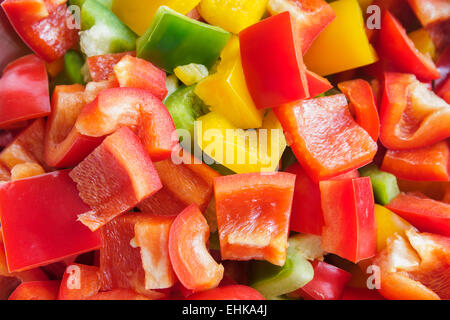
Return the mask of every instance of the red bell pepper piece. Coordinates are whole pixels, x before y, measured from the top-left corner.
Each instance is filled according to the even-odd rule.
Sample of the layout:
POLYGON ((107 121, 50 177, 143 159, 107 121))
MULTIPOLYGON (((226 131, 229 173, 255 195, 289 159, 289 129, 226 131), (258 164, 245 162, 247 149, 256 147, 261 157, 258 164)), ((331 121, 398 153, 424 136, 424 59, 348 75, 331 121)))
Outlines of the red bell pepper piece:
POLYGON ((197 293, 189 296, 187 300, 265 300, 265 298, 256 290, 250 287, 242 285, 230 285, 221 287, 197 293))
POLYGON ((253 173, 225 176, 214 179, 214 186, 217 220, 222 260, 238 260, 263 259, 280 266, 284 265, 286 257, 287 241, 292 202, 295 183, 295 175, 288 173, 278 172, 273 174, 253 173))
POLYGON ((373 290, 365 288, 346 287, 344 290, 342 300, 385 300, 378 292, 377 290, 373 290))
POLYGON ((137 88, 114 88, 101 91, 93 102, 83 108, 75 124, 76 128, 81 134, 93 137, 101 137, 112 133, 122 126, 126 126, 135 127, 138 134, 146 150, 155 162, 169 158, 172 152, 178 145, 178 139, 173 121, 167 109, 158 98, 146 90, 137 88))
POLYGON ((0 202, 2 230, 9 271, 18 271, 27 269, 57 261, 70 256, 99 248, 101 244, 99 234, 92 232, 76 219, 79 214, 90 209, 80 198, 76 186, 70 178, 67 171, 57 171, 51 173, 30 178, 7 183, 0 185, 0 202), (20 201, 16 199, 27 199, 27 201, 20 201))
POLYGON ((107 291, 119 288, 124 289, 131 289, 152 299, 163 298, 164 294, 151 290, 148 285, 154 284, 157 277, 161 277, 161 281, 173 284, 173 274, 168 255, 168 230, 173 220, 166 217, 158 217, 145 213, 127 213, 116 218, 102 228, 102 237, 103 245, 100 249, 100 277, 102 285, 101 291, 107 291), (159 261, 161 264, 159 268, 155 268, 159 261), (154 239, 154 243, 148 243, 154 239))
POLYGON ((44 61, 34 55, 28 55, 12 62, 4 69, 2 77, 0 79, 0 127, 4 127, 25 120, 47 116, 50 112, 49 91, 47 73, 44 61))
POLYGON ((381 126, 380 135, 380 140, 386 148, 394 150, 407 149, 414 149, 428 146, 450 137, 450 106, 422 84, 411 74, 392 73, 388 72, 384 76, 384 82, 383 95, 380 113, 381 126))
POLYGON ((162 188, 160 180, 149 156, 136 135, 128 127, 123 127, 106 138, 99 147, 72 170, 70 176, 76 183, 82 200, 89 205, 90 209, 79 215, 79 220, 92 230, 96 230, 120 214, 129 210, 142 200, 150 196, 162 188))
POLYGON ((306 70, 306 76, 308 84, 309 92, 309 96, 313 98, 333 88, 331 84, 327 79, 320 76, 308 70, 306 70))
POLYGON ((101 285, 99 278, 99 267, 77 264, 70 264, 66 269, 60 285, 58 299, 61 300, 84 300, 98 293, 100 289, 101 285))
POLYGON ((450 236, 450 204, 449 204, 431 199, 420 193, 416 192, 417 193, 402 193, 390 202, 386 207, 406 220, 422 231, 440 234, 446 236, 450 236))
POLYGON ((191 204, 196 204, 203 213, 213 196, 213 179, 221 175, 186 151, 182 149, 180 156, 173 155, 173 159, 180 164, 176 164, 170 159, 154 163, 155 167, 163 186, 163 188, 151 197, 142 201, 138 206, 141 211, 162 215, 177 215, 184 209, 191 204))
POLYGON ((284 130, 287 141, 302 166, 315 181, 328 179, 360 167, 372 161, 377 149, 377 145, 371 138, 367 132, 354 121, 347 106, 347 101, 344 95, 336 95, 320 98, 300 101, 290 105, 286 105, 273 109, 284 130))
POLYGON ((346 95, 350 102, 349 106, 351 111, 355 114, 356 121, 361 127, 367 131, 374 141, 378 140, 380 129, 380 122, 377 107, 371 85, 367 81, 360 79, 356 79, 339 83, 338 88, 346 95))
POLYGON ((436 92, 440 90, 440 89, 448 78, 450 74, 450 43, 441 54, 436 64, 437 67, 441 77, 440 78, 435 80, 434 83, 435 90, 436 92))
POLYGON ((393 64, 400 72, 411 73, 417 76, 420 80, 429 81, 440 77, 439 73, 436 67, 430 57, 424 55, 418 51, 411 39, 408 38, 405 30, 393 15, 387 10, 383 13, 381 28, 378 40, 378 49, 381 56, 393 64))
POLYGON ((336 16, 330 5, 325 0, 310 0, 306 1, 296 0, 290 0, 289 3, 296 8, 290 11, 292 15, 292 20, 295 38, 300 51, 304 55, 315 39, 320 33, 336 16))
MULTIPOLYGON (((319 184, 313 181, 299 163, 295 163, 284 171, 297 175, 296 177, 290 224, 290 231, 319 235, 321 235, 324 222, 321 206, 320 189, 319 184)), ((346 174, 339 176, 333 179, 341 179, 358 178, 359 174, 357 170, 353 170, 346 174)))
POLYGON ((45 149, 44 150, 45 160, 47 164, 53 167, 68 167, 76 165, 81 161, 99 145, 100 145, 104 137, 91 137, 81 134, 74 126, 77 117, 85 104, 85 96, 84 87, 78 84, 70 85, 56 86, 54 90, 51 103, 52 107, 52 112, 46 124, 45 149))
MULTIPOLYGON (((0 42, 3 44, 1 53, 0 54, 0 70, 2 70, 7 64, 16 59, 30 52, 28 49, 12 27, 7 18, 3 10, 0 10, 0 42)), ((0 5, 3 1, 5 0, 0 0, 0 5)))
POLYGON ((379 292, 386 298, 392 300, 429 300, 450 299, 450 290, 447 284, 450 277, 450 238, 428 233, 419 233, 412 228, 406 232, 406 239, 397 235, 388 242, 387 246, 373 261, 375 265, 379 266, 381 279, 379 292))
POLYGON ((10 296, 8 300, 57 300, 60 281, 33 281, 31 282, 25 282, 19 285, 10 296))
POLYGON ((44 151, 43 145, 44 139, 44 119, 38 119, 34 121, 18 135, 13 140, 9 145, 0 152, 0 161, 9 171, 16 165, 21 163, 32 162, 45 166, 45 163, 43 155, 44 151))
POLYGON ((346 271, 334 266, 318 260, 313 261, 314 274, 314 278, 303 287, 296 291, 302 298, 309 300, 341 300, 346 285, 350 280, 351 274, 346 271))
POLYGON ((168 92, 166 86, 166 73, 149 62, 145 60, 134 57, 130 55, 125 55, 114 67, 114 71, 121 88, 122 87, 128 87, 145 89, 161 100, 165 98, 168 92))
POLYGON ((409 4, 423 26, 425 27, 432 24, 446 21, 448 22, 450 18, 449 17, 450 11, 448 2, 445 0, 408 0, 409 4))
POLYGON ((75 46, 78 41, 78 30, 75 28, 70 28, 67 21, 70 17, 70 13, 67 9, 65 1, 58 1, 59 6, 55 6, 51 1, 37 0, 24 0, 20 1, 12 0, 5 0, 2 4, 3 9, 12 25, 18 34, 27 45, 40 57, 49 62, 51 62, 63 56, 67 50, 75 46))
POLYGON ((440 78, 434 81, 434 90, 438 96, 442 98, 448 103, 450 104, 450 45, 447 45, 446 49, 442 52, 436 65, 441 76, 440 78))
POLYGON ((306 69, 303 63, 302 54, 296 49, 290 13, 284 12, 271 17, 257 23, 240 32, 239 36, 242 65, 247 85, 256 107, 259 109, 277 107, 283 104, 288 103, 309 97, 308 85, 306 75, 306 69))
POLYGON ((114 67, 124 56, 129 55, 134 56, 137 54, 134 52, 125 52, 121 53, 117 53, 91 56, 86 59, 91 77, 93 81, 100 81, 109 79, 109 77, 114 71, 114 67))
POLYGON ((376 227, 374 209, 374 201, 371 182, 369 177, 351 179, 327 181, 320 181, 321 203, 325 223, 322 234, 322 245, 324 250, 356 263, 362 260, 373 257, 376 253, 376 227))
POLYGON ((210 254, 206 246, 209 236, 209 227, 205 218, 197 206, 193 204, 188 207, 176 217, 170 229, 169 242, 169 253, 173 268, 182 285, 188 289, 196 291, 208 290, 217 287, 222 279, 224 270, 223 266, 217 263, 210 254))
POLYGON ((87 300, 153 300, 154 298, 153 299, 147 296, 140 294, 139 294, 133 290, 129 289, 125 289, 119 288, 120 289, 115 289, 110 291, 104 292, 100 292, 88 298, 87 300))
POLYGON ((442 202, 449 204, 450 204, 450 185, 448 186, 447 187, 445 193, 442 199, 442 202))
POLYGON ((392 173, 398 177, 403 179, 423 181, 450 181, 450 152, 448 143, 445 141, 441 142, 425 148, 409 150, 388 150, 384 158, 381 170, 392 173))

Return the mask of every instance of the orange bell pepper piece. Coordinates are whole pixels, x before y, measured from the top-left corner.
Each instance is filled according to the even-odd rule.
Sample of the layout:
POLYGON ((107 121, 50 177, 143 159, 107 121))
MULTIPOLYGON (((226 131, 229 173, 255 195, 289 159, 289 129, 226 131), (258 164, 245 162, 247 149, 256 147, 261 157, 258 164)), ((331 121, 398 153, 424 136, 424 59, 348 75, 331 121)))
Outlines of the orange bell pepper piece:
POLYGON ((433 145, 419 149, 407 150, 388 150, 384 158, 381 169, 384 171, 392 173, 400 178, 411 180, 428 181, 449 181, 450 177, 449 168, 450 152, 448 143, 443 141, 433 145))

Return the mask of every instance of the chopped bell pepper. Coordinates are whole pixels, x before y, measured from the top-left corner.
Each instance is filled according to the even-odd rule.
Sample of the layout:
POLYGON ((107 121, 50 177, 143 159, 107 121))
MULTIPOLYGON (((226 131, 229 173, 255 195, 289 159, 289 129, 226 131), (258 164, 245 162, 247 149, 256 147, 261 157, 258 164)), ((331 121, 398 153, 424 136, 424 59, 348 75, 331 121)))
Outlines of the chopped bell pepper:
POLYGON ((329 3, 337 17, 320 33, 304 56, 304 61, 307 67, 312 71, 324 76, 340 72, 371 64, 377 61, 377 55, 368 40, 364 29, 364 25, 363 15, 357 0, 342 0, 329 3))
POLYGON ((306 70, 306 76, 308 85, 309 95, 313 98, 325 93, 334 88, 331 84, 327 79, 320 76, 308 70, 306 70))
POLYGON ((449 165, 450 161, 450 152, 448 143, 444 141, 438 143, 421 149, 405 150, 388 150, 384 158, 382 165, 382 169, 396 175, 397 177, 409 180, 430 181, 450 181, 450 169, 449 165))
POLYGON ((338 84, 338 88, 347 96, 350 101, 349 108, 355 115, 356 121, 361 127, 367 131, 374 141, 378 140, 380 128, 380 122, 377 107, 371 85, 367 81, 360 79, 355 79, 347 81, 338 84))
POLYGON ((279 122, 276 118, 273 112, 269 112, 264 119, 262 127, 256 130, 249 130, 245 131, 234 126, 222 116, 216 112, 211 112, 197 119, 199 123, 195 129, 195 141, 206 154, 220 164, 234 172, 239 173, 262 172, 271 172, 276 170, 286 145, 286 141, 279 122), (267 148, 263 147, 267 144, 267 148))
POLYGON ((139 35, 143 35, 152 22, 157 11, 160 6, 166 6, 177 12, 185 15, 193 9, 199 4, 200 0, 153 0, 149 1, 135 0, 113 0, 112 10, 117 16, 135 32, 139 35))
POLYGON ((268 5, 268 11, 273 15, 275 15, 288 10, 291 14, 296 43, 303 55, 305 54, 315 39, 320 33, 336 16, 331 6, 324 0, 310 0, 306 1, 296 0, 269 0, 268 5))
POLYGON ((394 150, 414 149, 428 146, 450 137, 450 127, 446 124, 450 123, 450 105, 437 96, 422 83, 417 80, 414 75, 388 72, 384 74, 384 82, 383 95, 380 113, 381 126, 380 135, 380 140, 386 148, 394 150))
POLYGON ((109 291, 103 292, 99 292, 99 293, 88 298, 88 300, 152 300, 160 298, 161 297, 157 296, 150 298, 147 296, 140 294, 135 291, 131 289, 127 289, 117 288, 119 289, 114 289, 109 291))
POLYGON ((23 163, 15 165, 11 170, 11 181, 27 178, 43 174, 45 173, 45 170, 38 164, 34 162, 25 162, 27 163, 23 163))
POLYGON ((286 262, 282 266, 278 266, 265 262, 254 261, 250 266, 251 286, 257 290, 269 300, 294 291, 304 286, 313 279, 314 274, 314 270, 310 262, 300 252, 295 249, 296 245, 296 236, 289 238, 289 246, 287 250, 286 262))
POLYGON ((186 65, 192 63, 202 64, 209 68, 215 63, 220 54, 230 37, 229 33, 218 27, 213 26, 191 19, 168 8, 162 5, 157 11, 151 26, 147 30, 143 36, 138 39, 137 44, 137 57, 142 58, 151 62, 155 65, 171 73, 176 66, 186 65))
POLYGON ((242 30, 249 26, 258 22, 263 16, 265 12, 267 4, 267 0, 201 0, 198 9, 201 17, 211 24, 221 27, 226 30, 235 34, 237 34, 242 30))
POLYGON ((388 239, 397 234, 402 236, 406 236, 405 232, 410 229, 414 227, 408 222, 399 216, 388 209, 377 204, 375 206, 375 213, 377 228, 377 253, 381 252, 386 246, 388 242, 388 239))
POLYGON ((366 177, 370 177, 371 182, 373 189, 374 197, 376 202, 382 205, 386 205, 400 193, 400 191, 397 182, 397 178, 393 174, 379 170, 375 164, 372 164, 359 169, 361 176, 366 177))
POLYGON ((443 235, 449 237, 450 235, 450 205, 441 201, 437 201, 429 198, 420 193, 402 193, 389 203, 386 207, 406 220, 421 231, 430 232, 443 235))
POLYGON ((449 262, 450 242, 449 238, 433 234, 423 233, 419 233, 412 228, 406 232, 406 239, 398 235, 388 241, 388 245, 374 260, 374 264, 380 267, 381 282, 379 292, 386 298, 392 300, 437 300, 450 298, 450 291, 447 285, 442 285, 448 282, 450 266, 449 262))
POLYGON ((433 60, 435 59, 436 55, 436 49, 434 44, 427 31, 427 30, 422 28, 412 32, 408 34, 408 36, 413 42, 415 46, 423 55, 428 56, 433 60))
POLYGON ((188 297, 188 300, 266 300, 259 292, 252 288, 247 286, 239 285, 229 285, 227 286, 223 286, 213 289, 193 294, 188 297))
POLYGON ((346 271, 325 262, 316 259, 312 264, 314 271, 314 275, 313 279, 301 288, 294 292, 306 300, 341 300, 346 285, 351 278, 351 274, 346 271))
POLYGON ((86 93, 83 86, 78 84, 68 85, 56 86, 53 92, 52 101, 52 112, 46 124, 46 128, 44 150, 45 163, 52 167, 61 168, 75 166, 97 147, 102 141, 104 137, 91 137, 80 133, 74 126, 77 118, 86 101, 86 93))
POLYGON ((242 65, 248 89, 257 108, 262 109, 277 107, 281 105, 309 97, 308 84, 306 77, 306 69, 303 63, 301 52, 295 47, 295 41, 290 12, 285 12, 266 19, 240 32, 239 36, 242 65))
MULTIPOLYGON (((290 230, 309 234, 322 235, 322 228, 324 224, 323 215, 321 207, 320 191, 319 184, 313 181, 299 163, 296 163, 286 169, 285 171, 296 175, 296 179, 290 225, 290 230)), ((358 178, 359 176, 357 169, 343 175, 339 176, 333 179, 354 178, 358 178)))
POLYGON ((211 75, 199 83, 195 88, 195 92, 212 110, 221 114, 229 120, 236 127, 244 129, 261 127, 263 119, 264 112, 257 109, 249 93, 244 74, 239 49, 239 39, 233 36, 222 52, 221 57, 221 62, 218 66, 217 73, 211 75))
POLYGON ((362 178, 327 181, 321 181, 319 186, 321 191, 321 204, 324 216, 324 220, 325 224, 322 232, 322 244, 325 251, 332 253, 355 263, 373 257, 376 253, 376 226, 374 208, 374 202, 370 178, 366 177, 362 178))
POLYGON ((174 69, 175 74, 185 85, 189 86, 198 83, 209 75, 208 69, 203 65, 199 64, 194 64, 193 63, 183 66, 179 66, 174 69))
POLYGON ((151 289, 155 283, 153 276, 160 275, 162 281, 167 280, 172 284, 173 276, 173 271, 168 260, 168 253, 167 236, 168 234, 167 223, 172 224, 173 218, 163 217, 158 223, 159 217, 150 214, 133 212, 124 214, 114 219, 101 229, 103 247, 100 248, 100 269, 101 291, 108 291, 118 289, 131 289, 150 298, 163 298, 165 294, 151 289), (155 266, 154 262, 155 254, 159 254, 161 264, 161 268, 152 270, 155 266), (145 240, 155 239, 156 241, 149 243, 145 240), (152 235, 147 232, 150 230, 154 230, 152 235), (158 240, 153 237, 160 237, 158 240))
POLYGON ((49 89, 46 67, 43 60, 34 55, 27 55, 16 60, 7 65, 0 79, 0 127, 4 127, 25 120, 47 116, 50 112, 49 89))
POLYGON ((19 285, 9 297, 8 300, 58 300, 58 290, 60 285, 60 281, 32 281, 30 282, 25 282, 19 285))
MULTIPOLYGON (((174 122, 176 128, 180 130, 183 129, 188 131, 193 139, 195 133, 194 130, 194 123, 196 119, 208 112, 208 109, 201 99, 197 95, 194 91, 196 90, 196 86, 190 86, 188 87, 181 87, 178 89, 165 99, 164 103, 168 110, 174 122)), ((191 141, 182 141, 182 143, 190 147, 191 141)))
POLYGON ((96 0, 85 0, 81 8, 81 23, 80 42, 81 50, 89 57, 91 56, 135 50, 137 35, 125 25, 105 6, 96 0))
POLYGON ((112 133, 119 128, 123 126, 134 127, 146 150, 154 162, 169 158, 178 145, 178 139, 172 119, 168 111, 161 101, 147 90, 138 88, 121 88, 113 88, 101 91, 93 102, 84 107, 78 117, 75 124, 75 129, 83 135, 91 137, 102 137, 112 133), (120 108, 116 107, 120 104, 120 108))
POLYGON ((447 0, 406 0, 424 27, 428 26, 435 23, 444 22, 449 20, 449 6, 447 0))
POLYGON ((167 96, 166 82, 166 73, 149 62, 145 60, 134 57, 130 55, 125 55, 114 67, 114 72, 119 83, 120 87, 142 88, 148 91, 162 101, 167 96))
POLYGON ((398 184, 401 191, 406 193, 411 192, 419 192, 433 199, 437 200, 441 200, 444 196, 448 182, 446 181, 421 181, 405 180, 400 178, 396 180, 398 180, 398 184))
POLYGON ((43 157, 44 153, 43 143, 44 141, 44 119, 38 119, 34 121, 18 135, 13 140, 9 145, 0 152, 0 163, 3 164, 10 172, 17 164, 28 163, 36 163, 47 168, 43 157))
POLYGON ((78 41, 78 30, 74 28, 70 28, 67 19, 71 16, 64 1, 59 1, 59 5, 53 7, 44 0, 27 0, 23 1, 9 0, 5 0, 1 5, 13 27, 25 43, 40 57, 49 62, 56 60, 64 55, 67 50, 75 46, 78 41))
POLYGON ((195 291, 199 291, 211 289, 217 287, 223 277, 224 269, 222 265, 217 263, 210 254, 206 246, 209 236, 209 227, 206 220, 197 206, 192 204, 180 213, 175 219, 170 229, 169 240, 169 251, 171 263, 176 274, 182 285, 188 289, 195 291))
POLYGON ((378 40, 378 49, 382 57, 393 64, 398 71, 407 73, 411 73, 417 76, 420 80, 429 81, 440 77, 438 70, 429 56, 426 56, 419 52, 415 46, 412 40, 408 38, 405 30, 392 14, 387 10, 383 13, 381 28, 378 40))
POLYGON ((83 265, 74 263, 67 266, 61 281, 61 284, 59 289, 58 300, 84 300, 98 293, 101 287, 99 275, 99 267, 94 266, 83 265))
POLYGON ((100 81, 109 79, 110 74, 114 72, 114 67, 124 56, 129 55, 135 56, 135 52, 124 52, 122 53, 107 54, 101 55, 91 56, 86 59, 90 75, 93 81, 100 81))
POLYGON ((2 184, 0 195, 1 218, 2 231, 9 271, 13 272, 51 263, 73 255, 98 249, 101 243, 99 234, 91 231, 76 219, 78 215, 90 209, 80 198, 74 182, 70 179, 68 171, 57 171, 47 174, 2 184), (16 201, 20 198, 26 198, 28 201, 16 201))
POLYGON ((169 159, 154 163, 155 168, 162 183, 163 188, 151 197, 147 198, 138 205, 141 211, 162 215, 176 215, 189 205, 196 204, 203 213, 210 202, 213 195, 213 179, 221 175, 215 171, 186 151, 181 149, 182 155, 172 155, 172 159, 169 159))
POLYGON ((288 173, 278 172, 272 174, 252 173, 219 177, 214 179, 214 188, 217 220, 222 258, 226 260, 247 260, 254 259, 265 260, 282 267, 286 258, 287 241, 289 224, 295 180, 295 175, 288 173))
POLYGON ((366 164, 372 160, 378 147, 366 131, 354 121, 347 107, 347 101, 344 95, 335 95, 308 100, 305 100, 279 107, 274 110, 285 132, 287 142, 291 147, 298 160, 314 181, 328 179, 350 171, 366 164))
POLYGON ((64 67, 63 72, 70 82, 70 84, 76 83, 80 84, 84 84, 84 78, 81 70, 84 64, 84 60, 82 56, 78 52, 73 50, 68 50, 64 56, 64 67))
POLYGON ((71 171, 70 176, 76 183, 82 200, 90 206, 90 210, 87 210, 79 215, 79 220, 92 230, 96 230, 120 214, 132 208, 142 200, 155 193, 162 188, 161 182, 149 156, 136 135, 128 127, 123 127, 103 140, 101 145, 71 171))

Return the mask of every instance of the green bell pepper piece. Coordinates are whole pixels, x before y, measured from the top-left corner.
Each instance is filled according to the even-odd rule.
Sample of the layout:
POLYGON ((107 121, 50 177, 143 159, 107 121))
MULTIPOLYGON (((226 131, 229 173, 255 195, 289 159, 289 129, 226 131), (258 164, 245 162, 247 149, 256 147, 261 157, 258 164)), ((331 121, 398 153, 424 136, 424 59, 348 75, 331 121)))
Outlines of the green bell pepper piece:
POLYGON ((287 256, 285 264, 283 267, 276 266, 264 261, 256 261, 252 262, 250 268, 251 286, 260 292, 265 297, 268 299, 272 299, 294 291, 302 287, 312 280, 314 275, 314 270, 310 262, 305 258, 301 252, 295 249, 297 246, 295 237, 291 237, 289 240, 289 247, 287 251, 287 256))
POLYGON ((84 60, 81 54, 74 50, 70 50, 65 53, 64 59, 64 72, 68 80, 72 83, 84 84, 84 77, 81 70, 84 64, 84 60))
POLYGON ((370 177, 374 194, 375 201, 381 205, 386 205, 400 193, 400 192, 395 175, 380 170, 375 164, 372 164, 359 169, 360 175, 366 177, 370 177))
POLYGON ((88 56, 99 55, 111 53, 115 53, 135 50, 137 35, 123 23, 119 19, 114 13, 105 6, 96 0, 85 0, 81 8, 81 26, 82 32, 80 32, 80 45, 83 52, 88 56))
POLYGON ((153 22, 144 34, 137 42, 137 57, 145 59, 168 72, 172 73, 175 67, 192 63, 201 64, 209 68, 214 64, 231 36, 230 33, 218 27, 209 25, 184 16, 165 6, 161 6, 155 14, 153 22))
POLYGON ((207 107, 199 97, 194 92, 195 86, 186 87, 182 86, 165 99, 165 104, 173 119, 176 129, 186 129, 194 138, 194 121, 199 117, 203 115, 209 111, 207 107))

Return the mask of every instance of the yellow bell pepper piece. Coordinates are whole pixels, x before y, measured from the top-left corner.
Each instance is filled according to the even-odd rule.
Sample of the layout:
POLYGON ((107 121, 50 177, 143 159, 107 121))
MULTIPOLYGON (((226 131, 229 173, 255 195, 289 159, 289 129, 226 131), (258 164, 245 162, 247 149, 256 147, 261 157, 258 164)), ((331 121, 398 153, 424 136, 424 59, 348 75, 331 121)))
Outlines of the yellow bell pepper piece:
POLYGON ((337 17, 323 30, 306 53, 304 57, 304 61, 308 69, 322 76, 328 75, 356 68, 376 62, 378 58, 375 51, 369 42, 365 32, 363 14, 357 0, 341 0, 329 3, 337 17))
POLYGON ((271 110, 264 119, 263 125, 260 129, 254 130, 244 130, 236 127, 219 113, 213 111, 199 118, 195 128, 196 141, 199 146, 208 156, 229 169, 237 173, 264 172, 272 172, 276 170, 282 155, 286 147, 286 141, 280 123, 271 110))
POLYGON ((206 105, 210 106, 211 110, 219 113, 231 122, 235 127, 244 129, 261 127, 265 111, 256 109, 247 87, 240 57, 239 48, 239 42, 237 37, 233 37, 222 52, 221 61, 217 68, 217 73, 211 75, 198 83, 195 89, 195 93, 204 101, 206 105))
POLYGON ((157 10, 161 6, 166 6, 182 14, 186 14, 196 7, 201 0, 113 0, 112 10, 119 18, 123 22, 139 35, 142 35, 150 25, 157 10))
POLYGON ((405 231, 414 228, 411 224, 391 211, 384 207, 376 204, 375 207, 375 212, 377 227, 377 250, 378 252, 382 251, 385 247, 388 239, 396 233, 403 236, 405 235, 405 231))
POLYGON ((179 66, 173 70, 178 79, 183 82, 186 86, 189 86, 199 82, 200 81, 207 77, 209 74, 208 70, 204 65, 191 63, 191 64, 180 66, 179 66))
POLYGON ((367 7, 374 1, 372 0, 358 0, 358 2, 364 14, 365 12, 366 14, 367 7))
POLYGON ((423 54, 429 56, 433 61, 436 57, 436 49, 428 33, 425 29, 422 28, 412 32, 408 34, 409 38, 414 42, 416 48, 423 54))
POLYGON ((265 12, 268 0, 201 0, 200 4, 198 8, 200 15, 209 23, 213 25, 219 26, 228 31, 237 34, 242 30, 255 23, 261 19, 265 12))

